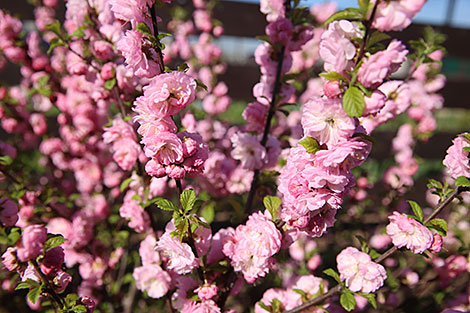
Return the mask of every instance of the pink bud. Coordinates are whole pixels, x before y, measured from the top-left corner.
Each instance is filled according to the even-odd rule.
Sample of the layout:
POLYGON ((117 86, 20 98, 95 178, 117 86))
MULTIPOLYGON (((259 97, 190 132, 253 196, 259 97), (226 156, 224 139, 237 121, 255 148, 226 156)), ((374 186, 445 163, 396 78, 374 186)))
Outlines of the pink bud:
POLYGON ((212 298, 217 295, 218 289, 219 288, 215 285, 211 284, 212 285, 205 285, 195 289, 195 291, 202 300, 208 300, 212 298))
POLYGON ((151 176, 154 176, 158 178, 164 177, 166 174, 164 166, 157 162, 153 159, 152 159, 148 161, 145 167, 146 172, 151 176))
POLYGON ((168 165, 166 168, 166 174, 171 178, 177 179, 181 179, 185 177, 185 171, 182 167, 172 164, 173 165, 168 165))
POLYGON ((434 234, 433 241, 431 246, 429 249, 431 252, 436 253, 440 252, 442 247, 443 241, 443 237, 439 234, 434 234))
POLYGON ((106 81, 112 79, 114 76, 114 72, 115 72, 113 63, 109 62, 109 63, 104 64, 101 70, 101 78, 106 81))
POLYGON ((337 98, 341 93, 341 89, 338 81, 328 81, 324 86, 324 95, 331 99, 332 98, 337 98))

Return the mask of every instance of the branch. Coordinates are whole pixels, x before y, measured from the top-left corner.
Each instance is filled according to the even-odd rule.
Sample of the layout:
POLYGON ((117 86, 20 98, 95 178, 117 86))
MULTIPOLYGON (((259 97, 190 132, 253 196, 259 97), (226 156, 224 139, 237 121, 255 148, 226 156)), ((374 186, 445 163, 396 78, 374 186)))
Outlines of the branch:
MULTIPOLYGON (((319 304, 328 298, 332 296, 341 291, 341 285, 338 284, 326 293, 290 310, 282 312, 285 313, 298 313, 312 306, 319 304)), ((470 191, 470 187, 457 187, 446 199, 442 200, 428 217, 424 220, 423 224, 425 224, 435 217, 460 193, 466 191, 470 191)), ((395 245, 385 252, 378 258, 374 260, 376 263, 380 263, 393 254, 399 249, 395 245)))

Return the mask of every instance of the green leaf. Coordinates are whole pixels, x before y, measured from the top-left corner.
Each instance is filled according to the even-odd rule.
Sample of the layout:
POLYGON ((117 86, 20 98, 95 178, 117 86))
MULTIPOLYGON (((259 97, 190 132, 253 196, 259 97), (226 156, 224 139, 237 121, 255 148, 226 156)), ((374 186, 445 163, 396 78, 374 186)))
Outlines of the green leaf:
POLYGON ((8 243, 11 245, 15 245, 16 243, 19 239, 21 235, 20 228, 16 227, 13 227, 8 235, 8 243))
POLYGON ((442 189, 443 187, 442 183, 438 181, 433 179, 429 179, 427 186, 428 189, 430 189, 434 188, 438 190, 442 189))
POLYGON ((271 311, 270 307, 269 307, 261 301, 259 301, 258 304, 259 306, 268 312, 272 312, 271 311))
POLYGON ((322 149, 321 148, 320 145, 316 139, 312 137, 305 137, 305 138, 299 141, 299 144, 303 146, 306 150, 308 153, 312 153, 313 154, 317 152, 322 149))
POLYGON ((374 309, 377 309, 377 305, 375 297, 375 294, 371 293, 361 293, 363 292, 359 293, 360 296, 365 298, 371 304, 374 309))
POLYGON ((145 22, 140 22, 137 26, 137 31, 138 31, 145 35, 154 37, 153 36, 150 29, 145 22))
POLYGON ((445 237, 448 231, 448 226, 447 222, 443 219, 439 218, 434 218, 425 225, 428 227, 434 229, 441 235, 445 237))
POLYGON ((211 202, 203 208, 202 209, 200 212, 200 216, 204 218, 207 222, 207 223, 211 223, 214 219, 215 215, 215 202, 211 202))
POLYGON ((120 187, 120 191, 123 192, 129 185, 133 180, 133 178, 131 177, 126 179, 121 183, 120 187))
POLYGON ((79 300, 79 296, 77 294, 72 293, 68 294, 65 298, 65 301, 69 307, 72 307, 75 303, 78 298, 79 300))
POLYGON ((273 312, 280 312, 281 310, 281 303, 279 299, 275 298, 271 301, 271 307, 273 312))
POLYGON ((373 260, 374 258, 374 260, 380 257, 381 255, 380 253, 373 249, 370 249, 369 253, 368 253, 373 260))
POLYGON ((344 20, 342 19, 351 20, 358 20, 363 18, 363 15, 360 9, 354 8, 348 8, 346 9, 338 12, 330 16, 327 21, 324 22, 325 27, 326 26, 330 23, 336 20, 344 20))
POLYGON ((392 37, 387 34, 379 31, 374 31, 368 38, 367 43, 367 47, 370 47, 379 42, 390 38, 392 37))
POLYGON ((470 147, 464 147, 462 150, 463 152, 470 151, 470 147))
POLYGON ((199 79, 195 79, 196 83, 197 83, 197 87, 204 89, 206 91, 208 90, 207 86, 201 81, 199 79))
POLYGON ((263 200, 264 205, 266 208, 270 213, 273 221, 277 220, 280 206, 281 206, 281 200, 279 197, 273 196, 271 196, 267 195, 269 196, 265 196, 263 200))
POLYGON ((105 89, 109 90, 113 89, 116 84, 116 78, 112 78, 112 79, 107 80, 104 85, 105 89))
POLYGON ((345 91, 343 98, 343 108, 347 114, 351 117, 360 117, 365 107, 364 96, 358 87, 352 86, 345 91))
POLYGON ((40 286, 41 285, 37 282, 33 280, 28 278, 26 281, 21 282, 16 286, 15 290, 26 289, 33 287, 36 288, 40 286))
POLYGON ((337 281, 339 283, 341 282, 339 274, 334 270, 331 268, 329 268, 325 270, 324 269, 323 273, 331 277, 337 281))
POLYGON ((52 53, 53 49, 57 47, 66 45, 65 42, 61 39, 57 37, 53 38, 52 38, 49 44, 49 47, 47 53, 49 56, 52 53))
POLYGON ((344 291, 341 296, 340 299, 340 303, 343 308, 347 311, 351 311, 355 308, 356 304, 356 301, 353 294, 352 293, 348 291, 344 291))
POLYGON ((369 253, 370 250, 367 242, 362 236, 357 235, 356 237, 359 241, 361 244, 361 251, 367 253, 369 253))
POLYGON ((87 308, 84 305, 80 304, 81 305, 77 305, 71 308, 70 310, 75 313, 85 313, 87 312, 87 308))
POLYGON ((78 39, 81 38, 85 37, 85 32, 83 31, 85 27, 83 26, 78 27, 75 31, 74 31, 70 37, 72 37, 73 39, 73 37, 78 39))
POLYGON ((291 290, 299 294, 304 297, 307 297, 307 294, 301 289, 295 289, 295 288, 291 290))
POLYGON ((58 36, 61 37, 62 33, 61 32, 61 25, 59 21, 57 20, 55 20, 55 22, 53 24, 47 25, 44 27, 48 30, 54 33, 58 36))
POLYGON ((171 37, 172 35, 168 33, 160 32, 157 37, 158 37, 158 40, 160 40, 166 37, 171 37))
POLYGON ((188 67, 187 63, 182 63, 178 66, 177 70, 180 72, 186 73, 189 69, 189 65, 188 67))
POLYGON ((464 176, 459 176, 455 181, 455 186, 460 187, 470 187, 470 183, 469 179, 464 176))
POLYGON ((327 72, 329 73, 322 73, 318 75, 330 81, 337 81, 335 80, 347 81, 347 80, 342 74, 332 71, 327 72))
POLYGON ((256 36, 255 38, 261 41, 266 41, 264 42, 270 43, 270 40, 268 35, 259 35, 261 36, 256 36))
POLYGON ((197 199, 195 192, 191 189, 187 190, 185 190, 181 193, 180 197, 180 201, 183 208, 186 212, 192 210, 193 206, 197 199))
POLYGON ((366 134, 362 133, 356 133, 352 136, 355 137, 359 137, 375 144, 378 142, 372 137, 366 134))
POLYGON ((369 9, 370 4, 370 0, 358 0, 358 5, 363 15, 366 15, 369 9))
POLYGON ((0 156, 0 165, 4 165, 7 166, 11 164, 12 164, 13 160, 10 156, 6 155, 2 156, 0 156))
POLYGON ((65 238, 61 235, 53 235, 53 236, 47 239, 44 246, 44 249, 46 252, 51 249, 58 246, 62 245, 67 239, 65 238))
POLYGON ((422 210, 420 206, 414 201, 408 200, 409 203, 415 215, 421 223, 423 222, 423 218, 424 218, 422 210))
POLYGON ((155 203, 160 209, 168 211, 174 211, 177 209, 176 207, 172 202, 168 200, 163 198, 160 198, 156 200, 155 203))
POLYGON ((33 304, 37 302, 38 299, 42 292, 42 286, 41 286, 34 288, 29 291, 27 295, 28 298, 33 304))

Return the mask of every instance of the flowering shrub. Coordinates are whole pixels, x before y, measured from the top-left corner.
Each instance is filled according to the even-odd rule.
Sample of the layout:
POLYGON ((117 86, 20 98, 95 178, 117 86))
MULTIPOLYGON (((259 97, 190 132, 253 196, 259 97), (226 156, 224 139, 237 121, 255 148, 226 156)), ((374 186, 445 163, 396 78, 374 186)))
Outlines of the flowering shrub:
POLYGON ((463 312, 469 309, 470 242, 467 230, 470 181, 470 133, 457 134, 442 163, 445 170, 442 180, 429 179, 424 210, 416 201, 405 202, 425 164, 414 151, 417 141, 427 141, 437 127, 433 113, 444 104, 438 92, 446 82, 440 71, 444 52, 442 35, 427 28, 423 38, 404 43, 384 32, 404 30, 424 5, 425 0, 358 0, 358 7, 336 12, 335 4, 327 3, 304 9, 297 1, 260 0, 260 8, 268 23, 253 56, 262 74, 253 89, 253 99, 242 112, 243 126, 223 117, 231 114, 230 84, 218 79, 226 70, 221 48, 214 43, 225 32, 222 23, 214 18, 215 1, 194 0, 192 14, 168 0, 67 0, 64 23, 58 21, 56 0, 35 0, 35 29, 27 31, 21 21, 8 12, 0 11, 0 70, 10 62, 20 67, 21 82, 14 86, 0 86, 0 245, 2 256, 0 311, 88 312, 318 312, 339 312, 375 309, 385 311, 408 307, 415 311, 463 312), (373 147, 386 144, 373 130, 399 116, 404 120, 390 146, 395 161, 382 168, 370 156, 373 147), (161 6, 173 6, 173 16, 156 16, 161 6))

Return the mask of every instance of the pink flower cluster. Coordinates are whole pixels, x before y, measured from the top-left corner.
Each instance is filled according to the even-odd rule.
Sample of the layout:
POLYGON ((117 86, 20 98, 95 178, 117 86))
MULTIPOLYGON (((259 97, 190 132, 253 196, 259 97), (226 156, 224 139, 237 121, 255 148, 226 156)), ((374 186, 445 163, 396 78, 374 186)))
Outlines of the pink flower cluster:
POLYGON ((258 277, 264 277, 271 267, 274 261, 272 257, 280 250, 282 235, 275 225, 267 215, 260 213, 254 213, 248 217, 247 225, 239 225, 236 229, 233 235, 223 246, 223 253, 231 260, 231 264, 235 271, 242 272, 246 281, 252 284, 258 277))
POLYGON ((111 127, 104 128, 105 131, 103 135, 104 142, 108 144, 112 144, 113 158, 122 169, 128 171, 134 167, 141 152, 140 146, 137 142, 137 138, 134 129, 120 117, 114 119, 111 127))
POLYGON ((152 298, 159 298, 165 295, 171 286, 171 278, 169 274, 161 268, 159 252, 155 251, 156 240, 153 235, 147 235, 147 237, 141 242, 139 252, 142 262, 142 266, 134 268, 133 276, 136 282, 136 285, 139 290, 144 291, 152 298))
POLYGON ((305 104, 302 117, 302 124, 305 135, 317 141, 322 148, 314 154, 307 153, 304 147, 299 146, 290 149, 286 166, 282 169, 279 178, 279 191, 283 197, 283 206, 281 212, 281 218, 290 226, 316 237, 321 236, 335 221, 334 216, 342 203, 342 199, 354 182, 354 177, 351 173, 351 169, 363 163, 369 154, 371 147, 369 142, 358 137, 352 137, 357 130, 357 122, 354 118, 348 117, 342 108, 340 99, 314 98, 305 104))
POLYGON ((337 256, 336 260, 337 262, 337 267, 340 274, 340 279, 345 282, 347 287, 354 292, 359 292, 370 293, 375 291, 381 287, 387 277, 386 272, 383 266, 374 262, 368 254, 360 251, 353 247, 348 247, 340 252, 337 256))
POLYGON ((467 149, 467 151, 462 150, 466 147, 470 147, 470 140, 463 136, 457 136, 453 141, 453 145, 448 148, 445 157, 443 161, 444 166, 446 166, 449 173, 454 180, 460 176, 470 177, 470 163, 469 159, 470 157, 470 153, 467 149))
POLYGON ((148 174, 157 177, 163 177, 167 175, 172 178, 181 179, 187 176, 198 176, 204 169, 204 163, 208 156, 208 145, 203 142, 201 136, 195 133, 183 132, 176 134, 176 127, 171 117, 179 112, 195 100, 196 82, 189 76, 181 72, 174 72, 162 74, 153 78, 148 85, 143 88, 144 95, 136 99, 134 110, 137 114, 134 119, 140 124, 138 131, 142 136, 142 141, 145 155, 150 158, 145 167, 148 174))
POLYGON ((416 220, 398 212, 394 212, 393 215, 389 216, 390 224, 386 228, 387 233, 392 239, 393 244, 399 248, 406 246, 409 249, 416 254, 421 253, 430 248, 433 243, 433 236, 431 231, 416 220))

